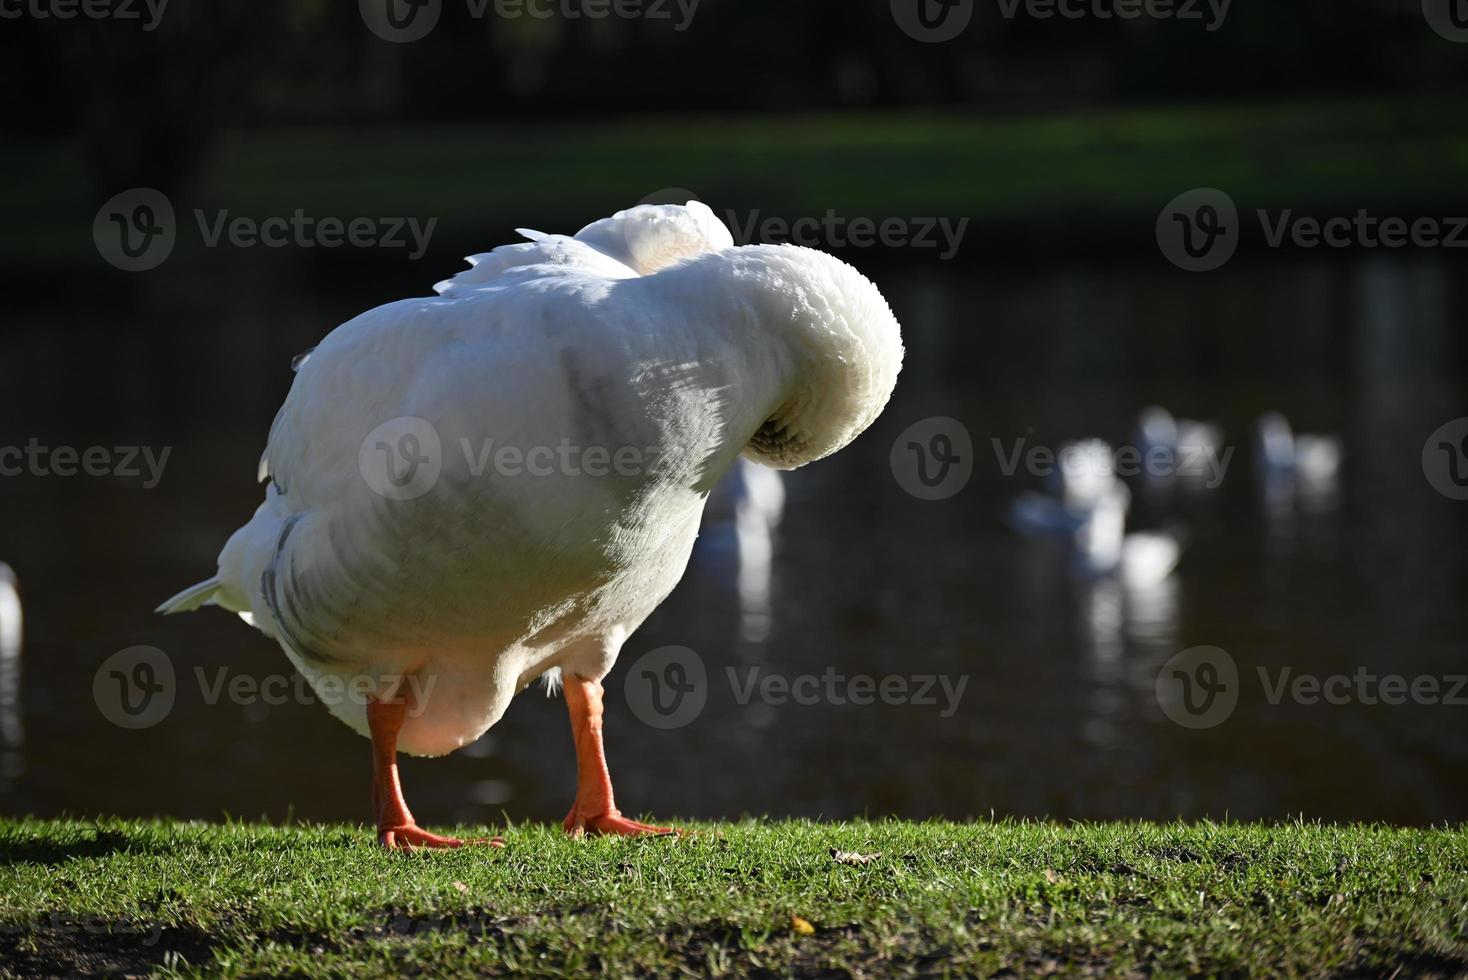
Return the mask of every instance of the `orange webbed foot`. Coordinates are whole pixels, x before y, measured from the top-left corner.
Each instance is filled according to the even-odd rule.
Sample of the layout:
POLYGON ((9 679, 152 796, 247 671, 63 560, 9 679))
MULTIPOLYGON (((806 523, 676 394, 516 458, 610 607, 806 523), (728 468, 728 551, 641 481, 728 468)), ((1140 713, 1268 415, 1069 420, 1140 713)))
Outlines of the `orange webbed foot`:
POLYGON ((567 833, 577 838, 587 835, 647 836, 683 836, 686 832, 680 829, 653 825, 629 819, 616 810, 594 815, 583 814, 573 809, 562 824, 567 833))
POLYGON ((412 850, 418 848, 441 849, 453 849, 468 846, 505 847, 504 839, 498 836, 465 840, 437 835, 424 830, 414 823, 394 827, 378 828, 378 843, 387 850, 412 850))

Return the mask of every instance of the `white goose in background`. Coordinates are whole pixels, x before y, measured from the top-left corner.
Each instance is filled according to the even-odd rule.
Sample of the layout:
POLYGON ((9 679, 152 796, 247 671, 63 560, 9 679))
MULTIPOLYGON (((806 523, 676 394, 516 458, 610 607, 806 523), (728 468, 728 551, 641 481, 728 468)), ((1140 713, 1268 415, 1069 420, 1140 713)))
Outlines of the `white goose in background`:
POLYGON ((1056 465, 1048 480, 1051 493, 1027 492, 1018 495, 1011 504, 1007 523, 1026 535, 1074 535, 1090 518, 1093 511, 1121 486, 1116 475, 1112 447, 1100 438, 1064 443, 1056 454, 1056 465))
POLYGON ((1174 535, 1163 532, 1125 532, 1131 494, 1126 485, 1118 481, 1102 500, 1091 510, 1088 520, 1077 530, 1075 537, 1077 564, 1082 573, 1088 576, 1116 576, 1128 587, 1144 589, 1153 586, 1169 577, 1179 561, 1182 546, 1174 535))
POLYGON ((1277 412, 1268 412, 1257 419, 1255 426, 1254 451, 1254 474, 1270 536, 1282 541, 1292 538, 1296 532, 1297 508, 1302 507, 1307 512, 1329 511, 1335 498, 1342 451, 1338 437, 1296 433, 1285 416, 1277 412))
POLYGON ((564 825, 570 833, 667 833, 624 817, 615 805, 602 745, 602 682, 628 637, 673 589, 685 570, 707 493, 741 456, 785 470, 840 450, 872 423, 893 391, 903 354, 899 325, 875 285, 826 253, 792 246, 738 246, 706 206, 635 207, 567 236, 524 233, 533 240, 470 258, 473 268, 438 286, 440 296, 399 301, 368 311, 331 332, 300 367, 271 431, 262 470, 270 479, 263 504, 223 547, 215 576, 165 602, 160 611, 179 612, 211 603, 240 614, 278 643, 336 716, 373 741, 377 838, 385 848, 460 846, 417 826, 401 794, 395 753, 437 756, 471 743, 499 720, 513 696, 538 677, 560 672, 578 756, 578 792, 564 825))
POLYGON ((1052 483, 1059 496, 1032 492, 1020 495, 1012 504, 1008 520, 1017 530, 1030 535, 1059 533, 1069 536, 1073 544, 1076 571, 1084 577, 1117 576, 1127 586, 1146 587, 1166 579, 1176 567, 1182 550, 1177 537, 1163 532, 1125 532, 1132 494, 1115 473, 1113 447, 1098 438, 1064 444, 1057 454, 1058 465, 1052 483))
POLYGON ((1149 481, 1167 482, 1177 475, 1194 482, 1213 473, 1214 468, 1224 462, 1223 429, 1216 423, 1175 417, 1166 408, 1154 405, 1143 410, 1138 419, 1135 437, 1142 459, 1143 471, 1149 481), (1166 461, 1165 472, 1155 473, 1154 453, 1166 461))
POLYGON ((1342 452, 1340 438, 1294 432, 1289 422, 1280 412, 1268 412, 1256 421, 1255 455, 1256 471, 1266 478, 1293 478, 1310 487, 1327 487, 1334 483, 1340 467, 1342 452))
POLYGON ((12 659, 18 659, 22 643, 22 608, 15 574, 9 565, 0 561, 0 661, 8 662, 12 659))
POLYGON ((1109 496, 1119 483, 1115 470, 1115 457, 1112 447, 1102 439, 1092 438, 1063 444, 1057 454, 1057 467, 1052 477, 1052 484, 1070 510, 1081 513, 1088 513, 1109 496))
POLYGON ((21 661, 23 641, 23 614, 16 576, 9 566, 0 561, 0 787, 4 787, 23 772, 22 750, 24 735, 20 703, 21 661))

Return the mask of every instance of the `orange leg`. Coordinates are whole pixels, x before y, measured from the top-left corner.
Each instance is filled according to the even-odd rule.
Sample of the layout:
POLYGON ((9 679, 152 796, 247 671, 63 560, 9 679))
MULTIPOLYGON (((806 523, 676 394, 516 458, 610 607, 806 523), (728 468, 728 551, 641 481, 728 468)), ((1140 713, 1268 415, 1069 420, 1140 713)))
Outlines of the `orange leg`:
POLYGON ((578 767, 578 787, 575 801, 564 822, 565 831, 578 837, 586 833, 628 835, 665 835, 679 833, 674 829, 645 824, 625 818, 615 805, 611 780, 605 757, 603 738, 603 688, 599 682, 566 674, 562 679, 576 748, 578 767))
POLYGON ((367 716, 373 751, 373 803, 377 824, 379 844, 389 850, 410 850, 416 847, 441 848, 456 848, 470 843, 501 847, 505 845, 500 837, 466 841, 432 834, 418 827, 403 797, 396 758, 397 737, 408 711, 406 698, 400 697, 389 701, 370 699, 367 705, 367 716))

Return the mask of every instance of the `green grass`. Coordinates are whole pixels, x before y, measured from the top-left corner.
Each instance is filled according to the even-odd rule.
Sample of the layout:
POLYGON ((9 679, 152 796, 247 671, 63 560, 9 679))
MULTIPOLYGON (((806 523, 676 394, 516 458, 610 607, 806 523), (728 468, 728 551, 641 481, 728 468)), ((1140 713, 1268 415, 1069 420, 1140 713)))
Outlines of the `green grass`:
POLYGON ((146 822, 0 821, 0 973, 145 972, 299 976, 501 974, 990 974, 1007 971, 1121 974, 1462 976, 1468 969, 1468 830, 1286 824, 819 823, 750 821, 707 827, 689 838, 567 840, 556 828, 511 827, 505 850, 382 854, 362 827, 146 822), (832 849, 881 855, 866 865, 838 863, 832 849))
MULTIPOLYGON (((173 202, 185 227, 178 248, 184 253, 199 249, 192 208, 258 219, 303 210, 310 216, 412 216, 438 218, 437 239, 485 246, 507 238, 510 228, 527 223, 565 231, 666 187, 689 188, 723 213, 787 219, 826 213, 866 217, 970 216, 985 235, 1006 223, 1047 217, 1057 230, 1106 229, 1134 216, 1153 216, 1172 196, 1197 186, 1222 187, 1243 207, 1372 208, 1410 214, 1468 203, 1468 119, 1454 96, 1397 97, 1123 109, 1021 116, 988 116, 949 112, 869 112, 795 116, 663 117, 605 121, 254 129, 235 132, 218 144, 193 190, 173 202)), ((0 254, 12 268, 95 261, 90 223, 102 201, 117 189, 90 186, 83 157, 72 142, 13 142, 0 164, 0 216, 10 230, 0 254)))

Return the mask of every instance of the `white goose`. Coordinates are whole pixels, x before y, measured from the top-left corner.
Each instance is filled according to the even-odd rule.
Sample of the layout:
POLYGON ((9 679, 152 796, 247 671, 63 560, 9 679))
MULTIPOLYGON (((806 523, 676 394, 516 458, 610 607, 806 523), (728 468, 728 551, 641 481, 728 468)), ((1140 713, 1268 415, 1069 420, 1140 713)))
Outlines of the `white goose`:
POLYGON ((23 770, 22 750, 24 734, 20 705, 23 620, 22 606, 15 574, 7 564, 0 562, 0 790, 6 789, 23 770))
POLYGON ((1227 463, 1222 428, 1216 423, 1175 417, 1164 407, 1154 405, 1143 410, 1138 419, 1135 438, 1145 464, 1144 472, 1149 481, 1165 483, 1178 475, 1197 484, 1204 474, 1227 463), (1161 471, 1156 470, 1160 461, 1161 471))
POLYGON ((212 603, 240 614, 281 646, 336 716, 372 741, 378 842, 389 848, 460 846, 417 826, 401 795, 395 753, 439 756, 472 742, 499 720, 513 696, 539 676, 561 677, 578 755, 578 794, 564 823, 567 831, 629 834, 669 832, 625 818, 615 805, 602 745, 602 681, 628 637, 673 589, 685 569, 708 491, 742 454, 769 467, 793 468, 836 452, 871 424, 892 393, 903 355, 899 324, 875 286, 847 264, 818 251, 790 246, 736 246, 707 206, 631 208, 569 237, 523 232, 531 240, 473 257, 471 269, 436 287, 441 295, 386 304, 337 327, 304 361, 272 428, 261 470, 270 480, 263 505, 224 545, 216 576, 168 600, 159 610, 170 614, 212 603))
POLYGON ((1268 412, 1256 419, 1255 458, 1256 470, 1265 478, 1298 477, 1302 483, 1316 486, 1329 484, 1334 481, 1340 468, 1342 453, 1339 437, 1295 432, 1286 417, 1278 412, 1268 412))
POLYGON ((1059 496, 1029 491, 1014 499, 1006 516, 1010 526, 1025 535, 1062 535, 1071 537, 1075 569, 1084 579, 1116 575, 1126 585, 1146 588, 1169 577, 1179 561, 1181 548, 1176 536, 1161 532, 1126 532, 1132 493, 1116 474, 1112 447, 1104 441, 1094 438, 1064 444, 1056 456, 1062 461, 1051 482, 1059 496))

